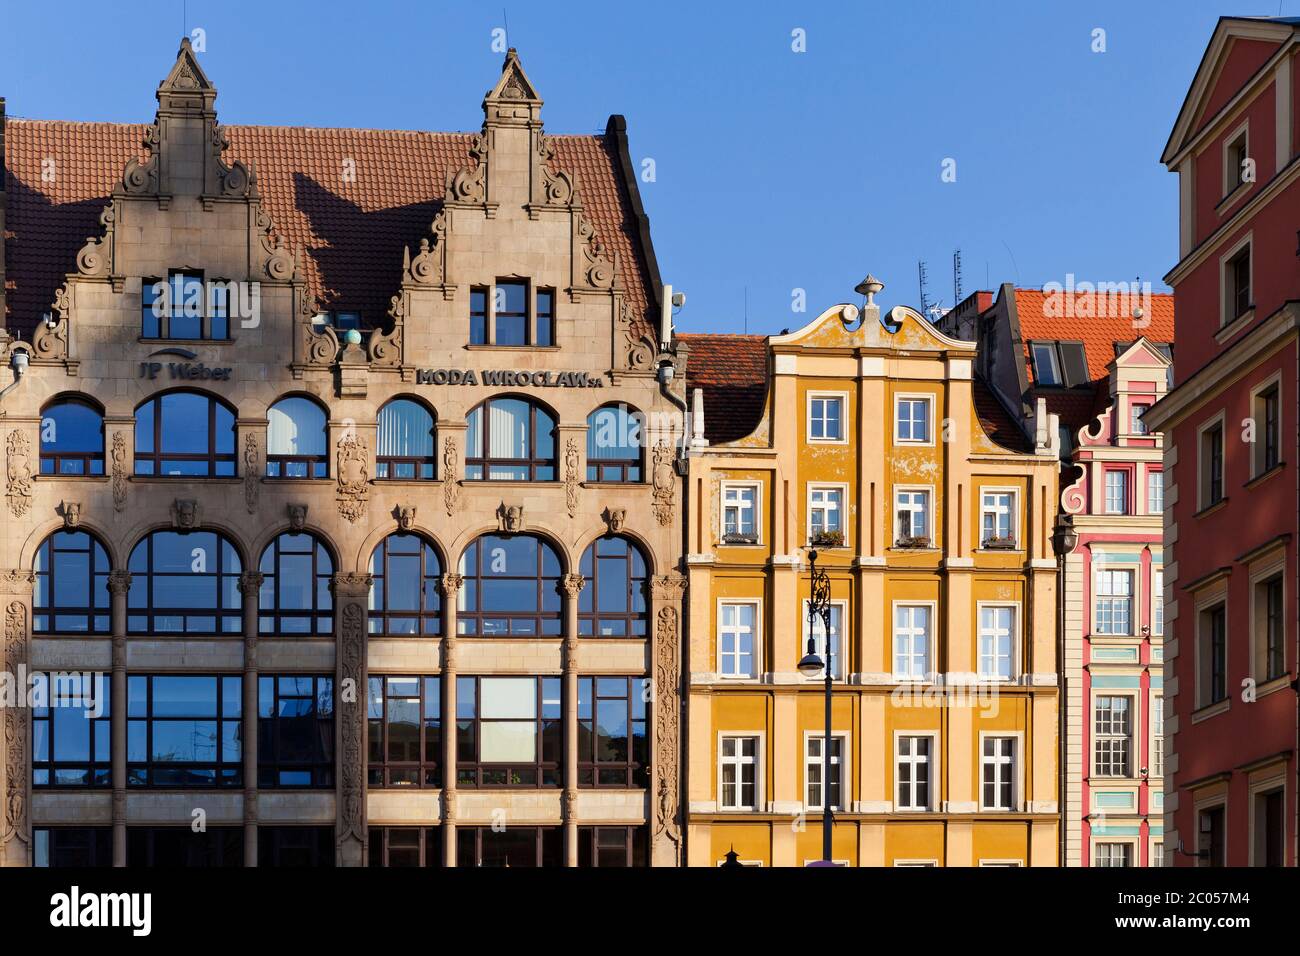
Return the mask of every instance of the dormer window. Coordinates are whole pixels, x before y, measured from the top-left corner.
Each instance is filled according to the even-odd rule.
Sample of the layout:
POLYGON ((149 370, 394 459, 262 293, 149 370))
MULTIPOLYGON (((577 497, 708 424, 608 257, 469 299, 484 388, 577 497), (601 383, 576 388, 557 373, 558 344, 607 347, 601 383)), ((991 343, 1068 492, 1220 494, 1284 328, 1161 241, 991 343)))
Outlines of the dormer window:
POLYGON ((470 293, 470 344, 515 347, 538 346, 547 347, 555 345, 555 295, 553 289, 533 287, 529 281, 520 279, 500 279, 492 286, 474 286, 470 293))
POLYGON ((328 325, 337 331, 362 330, 362 317, 360 312, 336 311, 330 311, 316 314, 311 321, 314 327, 319 328, 328 325))
POLYGON ((203 274, 198 272, 172 271, 166 279, 142 278, 142 339, 224 340, 229 338, 228 290, 222 282, 205 282, 203 274))
POLYGON ((1090 381, 1084 348, 1082 342, 1046 341, 1035 341, 1030 347, 1035 383, 1040 386, 1065 387, 1084 385, 1090 381))

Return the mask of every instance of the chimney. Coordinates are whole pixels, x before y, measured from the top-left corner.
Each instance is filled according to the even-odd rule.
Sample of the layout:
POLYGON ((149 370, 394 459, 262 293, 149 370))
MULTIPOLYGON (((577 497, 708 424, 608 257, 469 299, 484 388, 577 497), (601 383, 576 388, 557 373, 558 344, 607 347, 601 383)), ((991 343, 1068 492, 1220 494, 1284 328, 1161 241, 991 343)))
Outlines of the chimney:
POLYGON ((709 443, 705 436, 705 415, 703 393, 700 388, 693 389, 692 398, 691 429, 692 435, 690 444, 693 448, 707 447, 709 443))

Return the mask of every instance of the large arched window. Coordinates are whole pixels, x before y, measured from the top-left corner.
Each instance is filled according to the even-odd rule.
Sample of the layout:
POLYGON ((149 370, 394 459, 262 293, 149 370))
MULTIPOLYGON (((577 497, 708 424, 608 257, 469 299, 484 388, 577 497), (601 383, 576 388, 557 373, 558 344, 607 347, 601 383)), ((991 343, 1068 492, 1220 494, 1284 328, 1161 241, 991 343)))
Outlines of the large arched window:
POLYGON ((390 401, 381 408, 378 415, 376 477, 382 479, 431 480, 435 477, 434 417, 425 406, 416 401, 402 398, 390 401))
POLYGON ((100 410, 81 398, 68 398, 49 404, 42 413, 40 432, 40 472, 44 475, 104 475, 104 438, 103 417, 100 410))
POLYGON ((395 533, 385 538, 372 553, 370 568, 372 579, 369 606, 369 633, 396 636, 439 636, 442 632, 442 599, 440 587, 442 565, 433 546, 417 534, 395 533))
POLYGON ((600 407, 588 417, 587 450, 587 481, 638 482, 643 480, 643 415, 623 404, 600 407))
POLYGON ((467 417, 466 458, 466 479, 473 480, 554 481, 556 473, 556 423, 554 417, 540 405, 518 398, 498 398, 487 401, 473 409, 467 417))
POLYGON ((235 412, 215 397, 195 392, 171 392, 152 398, 136 409, 135 474, 142 475, 204 477, 235 475, 235 412))
POLYGON ((647 594, 647 565, 639 549, 624 537, 607 536, 596 540, 584 551, 579 568, 587 583, 579 594, 579 634, 583 636, 606 637, 644 637, 647 632, 648 607, 647 594))
POLYGON ((514 636, 559 636, 561 632, 560 561, 554 549, 542 539, 529 535, 485 535, 472 542, 461 557, 460 570, 463 580, 458 596, 457 629, 460 636, 481 637, 514 636))
POLYGON ((306 397, 294 396, 282 399, 271 406, 268 413, 267 456, 267 476, 274 478, 328 478, 327 435, 327 417, 324 409, 314 401, 306 397))
POLYGON ((242 599, 238 584, 242 568, 238 553, 228 539, 213 531, 156 531, 143 538, 132 551, 128 565, 132 577, 128 598, 128 632, 149 634, 226 634, 242 632, 242 599))
POLYGON ((46 538, 37 551, 34 567, 33 629, 35 633, 107 633, 111 630, 110 615, 110 599, 107 585, 110 568, 106 551, 100 542, 85 532, 58 531, 46 538))
POLYGON ((330 585, 334 570, 333 561, 324 544, 313 535, 303 532, 285 532, 276 537, 263 551, 259 565, 263 580, 259 594, 259 633, 266 635, 329 635, 333 633, 333 603, 330 585))

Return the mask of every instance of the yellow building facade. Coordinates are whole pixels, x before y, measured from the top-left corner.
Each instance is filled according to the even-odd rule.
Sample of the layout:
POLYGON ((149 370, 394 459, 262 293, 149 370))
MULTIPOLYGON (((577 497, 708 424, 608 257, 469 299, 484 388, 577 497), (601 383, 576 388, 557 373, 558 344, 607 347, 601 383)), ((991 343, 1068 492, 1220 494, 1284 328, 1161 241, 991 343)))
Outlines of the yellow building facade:
MULTIPOLYGON (((681 335, 694 416, 686 479, 689 643, 687 849, 689 865, 717 866, 733 848, 743 864, 799 867, 822 856, 824 681, 796 670, 808 642, 809 549, 832 581, 830 659, 834 683, 830 799, 835 810, 833 858, 848 865, 1058 865, 1060 846, 1056 578, 1050 535, 1057 502, 1057 428, 1046 418, 1028 443, 972 372, 976 343, 947 338, 909 307, 894 307, 883 320, 870 294, 866 307, 834 306, 798 331, 776 337, 681 335)), ((813 637, 824 659, 825 637, 819 624, 813 637)))

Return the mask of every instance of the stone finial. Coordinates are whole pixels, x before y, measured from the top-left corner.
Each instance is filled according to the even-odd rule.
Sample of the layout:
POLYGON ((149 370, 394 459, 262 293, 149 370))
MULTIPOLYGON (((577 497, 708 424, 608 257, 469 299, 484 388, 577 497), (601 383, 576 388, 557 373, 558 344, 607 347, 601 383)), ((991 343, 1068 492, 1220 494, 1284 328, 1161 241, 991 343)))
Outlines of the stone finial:
POLYGON ((512 47, 508 50, 502 69, 501 77, 485 97, 483 104, 486 125, 524 126, 540 122, 540 108, 543 102, 523 68, 516 49, 512 47))

